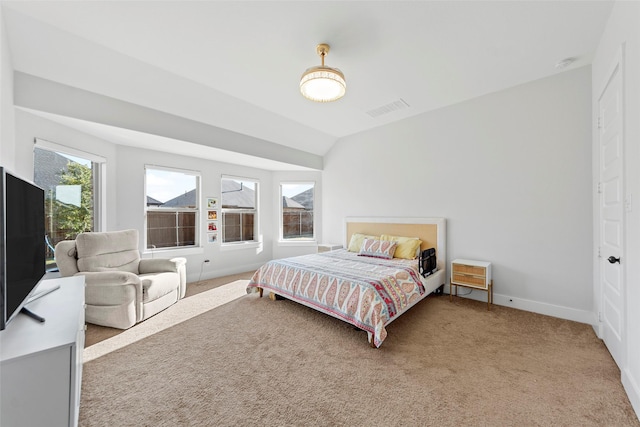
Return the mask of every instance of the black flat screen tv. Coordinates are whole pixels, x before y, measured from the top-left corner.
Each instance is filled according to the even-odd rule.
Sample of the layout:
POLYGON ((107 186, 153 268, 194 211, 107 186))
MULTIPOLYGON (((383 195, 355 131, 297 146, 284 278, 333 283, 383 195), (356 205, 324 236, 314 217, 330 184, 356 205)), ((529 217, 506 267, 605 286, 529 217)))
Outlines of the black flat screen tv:
POLYGON ((45 273, 45 237, 44 192, 41 188, 8 172, 4 167, 0 167, 1 184, 0 189, 0 324, 0 330, 5 329, 8 323, 19 313, 45 273))

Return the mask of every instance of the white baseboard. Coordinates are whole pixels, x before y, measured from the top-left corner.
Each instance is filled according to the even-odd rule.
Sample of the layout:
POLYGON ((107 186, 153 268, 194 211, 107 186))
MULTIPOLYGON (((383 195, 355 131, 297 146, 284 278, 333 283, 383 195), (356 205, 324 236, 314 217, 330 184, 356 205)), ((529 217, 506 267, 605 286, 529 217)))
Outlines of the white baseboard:
POLYGON ((640 420, 640 387, 638 383, 634 378, 627 368, 622 371, 622 383, 625 390, 632 406, 637 416, 640 420))
MULTIPOLYGON (((592 325, 595 329, 598 325, 597 317, 594 312, 551 304, 494 293, 494 304, 550 316, 592 325)), ((458 290, 458 296, 479 301, 487 302, 487 293, 484 291, 472 290, 469 288, 460 287, 458 290), (471 293, 465 295, 470 289, 471 293)))
POLYGON ((594 324, 593 327, 594 331, 599 339, 603 339, 603 327, 602 322, 597 322, 597 324, 594 324))
MULTIPOLYGON (((254 270, 256 270, 264 264, 264 262, 260 262, 260 263, 238 266, 230 268, 219 269, 215 269, 215 271, 203 271, 201 274, 200 271, 195 271, 192 273, 187 275, 187 283, 189 283, 211 279, 230 275, 242 273, 254 270)), ((206 270, 206 267, 203 269, 206 270)))

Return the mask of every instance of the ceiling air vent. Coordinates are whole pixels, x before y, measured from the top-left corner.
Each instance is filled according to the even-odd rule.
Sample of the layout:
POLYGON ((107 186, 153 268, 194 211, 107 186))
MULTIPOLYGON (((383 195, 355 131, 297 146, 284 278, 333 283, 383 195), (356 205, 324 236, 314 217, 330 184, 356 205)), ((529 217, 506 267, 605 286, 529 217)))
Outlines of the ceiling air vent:
POLYGON ((390 113, 397 111, 403 110, 409 108, 409 104, 402 99, 393 102, 371 110, 365 112, 369 115, 374 118, 390 113))

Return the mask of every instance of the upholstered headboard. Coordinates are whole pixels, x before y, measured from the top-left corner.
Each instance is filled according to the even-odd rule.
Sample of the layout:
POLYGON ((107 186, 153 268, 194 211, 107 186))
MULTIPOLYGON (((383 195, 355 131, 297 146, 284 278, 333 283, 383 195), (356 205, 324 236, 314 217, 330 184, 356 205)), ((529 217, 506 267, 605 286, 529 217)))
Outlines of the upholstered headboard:
POLYGON ((370 235, 377 235, 386 234, 398 236, 413 237, 417 237, 422 241, 421 250, 433 247, 436 251, 438 269, 444 269, 446 266, 446 218, 411 218, 389 217, 347 217, 345 220, 345 237, 344 246, 347 247, 353 234, 358 233, 370 235))

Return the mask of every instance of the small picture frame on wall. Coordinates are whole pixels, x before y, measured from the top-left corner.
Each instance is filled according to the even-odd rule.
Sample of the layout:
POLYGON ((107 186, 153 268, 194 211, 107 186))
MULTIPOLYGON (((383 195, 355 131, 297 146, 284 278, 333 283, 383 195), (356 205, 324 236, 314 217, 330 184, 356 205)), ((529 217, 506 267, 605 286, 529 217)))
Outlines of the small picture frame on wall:
POLYGON ((211 198, 207 198, 207 209, 217 209, 218 207, 218 199, 213 197, 209 197, 211 198))
POLYGON ((215 221, 207 221, 207 231, 211 232, 216 231, 217 231, 217 222, 215 221))
POLYGON ((211 221, 212 220, 217 220, 218 218, 218 214, 216 210, 208 210, 207 219, 211 221))
POLYGON ((216 233, 207 233, 207 242, 210 243, 215 243, 217 242, 217 238, 218 234, 216 233))

